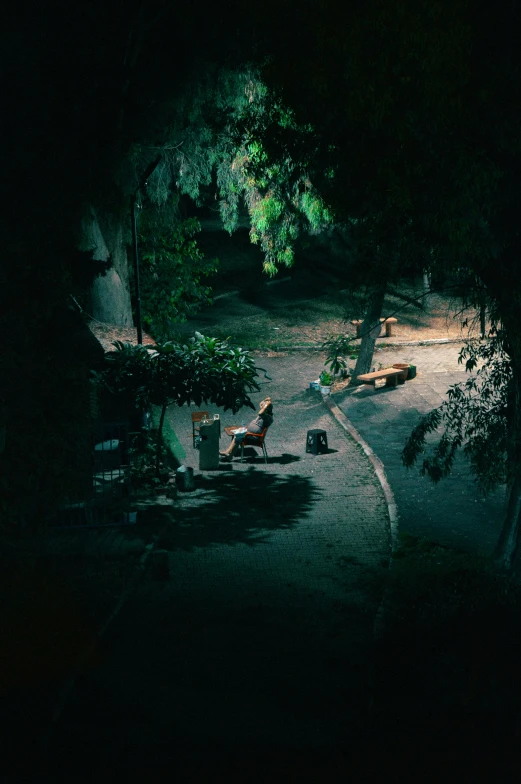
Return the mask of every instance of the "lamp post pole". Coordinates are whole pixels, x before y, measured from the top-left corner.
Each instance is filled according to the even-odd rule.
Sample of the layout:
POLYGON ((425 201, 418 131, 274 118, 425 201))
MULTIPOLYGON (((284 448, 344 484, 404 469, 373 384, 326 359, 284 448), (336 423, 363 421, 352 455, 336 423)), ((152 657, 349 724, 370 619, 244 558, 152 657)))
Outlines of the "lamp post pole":
POLYGON ((131 216, 132 238, 134 261, 134 271, 136 302, 136 318, 137 336, 138 344, 142 345, 143 341, 141 310, 140 284, 139 275, 139 263, 137 233, 137 214, 136 205, 138 192, 146 186, 148 179, 155 169, 161 160, 161 156, 158 156, 147 168, 140 182, 138 187, 132 195, 131 206, 131 216))
POLYGON ((132 195, 131 210, 132 240, 133 245, 134 265, 135 292, 136 300, 136 317, 137 335, 138 345, 143 343, 142 335, 141 300, 140 291, 139 268, 137 233, 137 224, 136 207, 137 191, 132 195))

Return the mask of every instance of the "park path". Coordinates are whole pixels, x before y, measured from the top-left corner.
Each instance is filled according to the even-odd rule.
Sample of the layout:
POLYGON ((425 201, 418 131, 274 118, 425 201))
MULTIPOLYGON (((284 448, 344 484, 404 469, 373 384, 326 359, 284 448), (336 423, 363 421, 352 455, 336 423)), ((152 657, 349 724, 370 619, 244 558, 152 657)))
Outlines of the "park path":
POLYGON ((406 439, 421 417, 444 400, 449 386, 464 381, 468 376, 457 359, 462 345, 456 342, 428 345, 408 345, 385 348, 375 353, 374 364, 391 365, 396 362, 409 362, 417 366, 417 377, 393 389, 386 388, 376 389, 363 385, 354 392, 348 388, 334 396, 335 401, 361 435, 382 461, 398 507, 399 531, 426 538, 444 545, 455 547, 477 554, 487 556, 491 554, 498 538, 506 508, 505 489, 501 488, 485 499, 479 494, 466 459, 462 456, 457 457, 452 474, 435 486, 427 477, 421 477, 418 469, 405 469, 401 461, 401 454, 406 439))
MULTIPOLYGON (((157 546, 168 551, 170 579, 159 582, 147 573, 108 628, 100 644, 99 663, 80 677, 53 735, 50 754, 61 749, 97 770, 111 766, 195 766, 233 756, 251 759, 251 754, 301 757, 308 749, 338 749, 354 743, 352 734, 367 710, 369 691, 369 650, 389 554, 389 524, 384 495, 366 456, 332 417, 318 393, 309 389, 309 381, 317 377, 323 361, 318 354, 258 358, 272 380, 264 379, 255 404, 269 393, 274 401, 275 420, 266 440, 270 460, 266 466, 261 457, 221 465, 218 471, 197 473, 194 492, 181 494, 174 508, 164 507, 167 525, 157 546), (329 453, 315 456, 305 452, 306 432, 314 427, 327 430, 329 453)), ((190 412, 186 407, 170 412, 170 422, 187 456, 186 463, 197 468, 198 452, 193 450, 190 412)), ((224 425, 252 417, 249 409, 234 416, 221 412, 224 425)))

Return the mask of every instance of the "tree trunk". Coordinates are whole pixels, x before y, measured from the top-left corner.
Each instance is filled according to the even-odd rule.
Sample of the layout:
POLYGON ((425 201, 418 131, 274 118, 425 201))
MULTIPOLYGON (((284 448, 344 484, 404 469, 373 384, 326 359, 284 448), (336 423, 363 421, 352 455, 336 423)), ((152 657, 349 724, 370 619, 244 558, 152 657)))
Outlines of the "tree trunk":
POLYGON ((500 566, 508 571, 514 570, 519 571, 521 564, 519 543, 521 532, 521 378, 518 371, 521 367, 520 361, 515 358, 521 346, 514 332, 514 338, 510 341, 509 350, 512 363, 512 377, 509 383, 507 402, 507 454, 513 477, 509 489, 509 498, 506 515, 494 555, 494 559, 500 566))
POLYGON ((111 256, 112 266, 104 276, 98 276, 94 281, 91 291, 91 315, 97 320, 107 324, 128 327, 133 326, 129 281, 129 274, 123 217, 99 217, 92 206, 82 222, 82 236, 79 249, 86 250, 93 250, 93 259, 106 261, 111 256))
POLYGON ((486 335, 486 306, 482 303, 480 306, 480 334, 482 339, 484 339, 486 335))
POLYGON ((357 385, 359 375, 370 371, 373 358, 375 343, 380 333, 381 327, 380 320, 386 291, 387 283, 384 283, 373 292, 366 315, 361 326, 361 341, 360 350, 355 369, 350 381, 350 385, 357 385))
POLYGON ((162 449, 162 433, 166 411, 167 409, 167 404, 162 406, 160 418, 157 435, 156 446, 156 476, 159 476, 160 470, 160 465, 162 449))
POLYGON ((521 564, 516 563, 519 559, 519 541, 521 529, 521 477, 516 477, 512 482, 509 493, 509 498, 506 516, 502 529, 494 554, 494 559, 499 566, 507 571, 512 571, 515 567, 518 572, 521 564))
POLYGON ((430 302, 430 298, 432 282, 430 273, 424 271, 423 276, 423 289, 422 304, 423 310, 427 310, 429 306, 430 302))

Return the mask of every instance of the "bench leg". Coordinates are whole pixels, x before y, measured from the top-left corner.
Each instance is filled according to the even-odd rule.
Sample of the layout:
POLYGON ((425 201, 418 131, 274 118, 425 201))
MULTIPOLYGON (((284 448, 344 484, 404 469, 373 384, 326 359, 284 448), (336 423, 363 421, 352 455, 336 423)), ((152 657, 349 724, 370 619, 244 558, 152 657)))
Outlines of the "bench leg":
POLYGON ((398 377, 395 375, 386 378, 386 382, 385 385, 391 387, 396 387, 398 382, 398 377))
POLYGON ((386 337, 391 337, 393 336, 392 329, 392 324, 388 322, 386 322, 386 337))

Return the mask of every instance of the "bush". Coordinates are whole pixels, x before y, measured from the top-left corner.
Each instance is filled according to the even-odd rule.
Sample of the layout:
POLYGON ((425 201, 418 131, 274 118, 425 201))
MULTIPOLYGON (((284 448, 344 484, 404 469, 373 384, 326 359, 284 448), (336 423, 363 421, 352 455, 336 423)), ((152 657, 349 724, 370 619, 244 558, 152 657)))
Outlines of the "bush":
POLYGON ((353 348, 350 337, 346 335, 331 335, 323 344, 321 348, 326 352, 326 360, 324 364, 330 368, 331 373, 336 374, 347 368, 347 362, 344 356, 350 356, 353 352, 353 348))
POLYGON ((109 353, 107 360, 108 368, 97 376, 98 384, 117 399, 125 401, 136 410, 148 410, 153 405, 159 406, 161 411, 156 440, 156 475, 159 475, 161 458, 163 453, 163 428, 166 411, 169 405, 197 404, 211 402, 235 413, 244 405, 254 408, 248 393, 259 389, 256 379, 257 371, 253 358, 248 352, 240 348, 233 348, 225 341, 204 336, 197 332, 187 343, 169 341, 152 346, 125 344, 119 341, 114 342, 115 351, 109 353))

